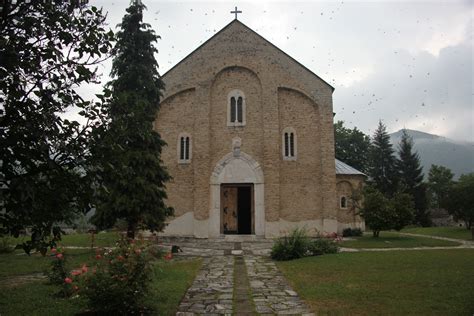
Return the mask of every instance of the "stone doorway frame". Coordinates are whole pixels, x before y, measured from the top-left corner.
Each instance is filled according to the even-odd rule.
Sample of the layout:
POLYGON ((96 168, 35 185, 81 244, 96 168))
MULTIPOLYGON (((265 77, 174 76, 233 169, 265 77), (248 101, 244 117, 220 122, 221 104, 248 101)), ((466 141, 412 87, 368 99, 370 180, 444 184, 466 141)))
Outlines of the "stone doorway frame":
POLYGON ((265 219, 264 196, 264 182, 263 171, 260 165, 249 155, 240 151, 234 151, 224 156, 216 165, 210 177, 210 198, 209 237, 214 238, 223 236, 220 231, 221 215, 221 205, 220 201, 221 195, 221 185, 230 183, 235 184, 253 184, 254 190, 254 231, 256 236, 265 236, 265 219))

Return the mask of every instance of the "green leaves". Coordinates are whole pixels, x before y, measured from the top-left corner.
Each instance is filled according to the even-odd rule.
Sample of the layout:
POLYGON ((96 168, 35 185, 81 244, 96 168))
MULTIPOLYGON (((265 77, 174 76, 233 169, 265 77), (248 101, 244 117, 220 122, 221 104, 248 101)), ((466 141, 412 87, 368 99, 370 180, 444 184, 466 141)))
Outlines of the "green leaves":
POLYGON ((344 121, 339 121, 334 124, 335 136, 335 152, 336 158, 365 173, 368 172, 369 163, 368 156, 370 145, 370 138, 361 131, 354 127, 352 130, 343 126, 344 121))
POLYGON ((414 212, 412 199, 410 195, 398 192, 389 198, 384 196, 381 192, 373 187, 367 186, 364 191, 364 204, 359 214, 364 218, 366 225, 374 232, 374 236, 378 238, 378 233, 383 230, 387 230, 394 229, 399 230, 410 223, 412 221, 414 212))
MULTIPOLYGON (((97 57, 108 53, 113 34, 103 28, 105 17, 100 10, 79 10, 73 5, 66 2, 35 1, 34 4, 26 1, 18 1, 16 5, 7 5, 2 13, 2 27, 0 31, 0 59, 2 63, 0 70, 0 84, 1 106, 5 111, 0 120, 0 155, 2 162, 0 173, 0 185, 4 188, 1 199, 6 212, 0 212, 0 224, 8 234, 16 236, 27 227, 40 231, 45 241, 51 233, 52 227, 57 222, 70 223, 77 213, 87 210, 90 199, 90 180, 86 174, 85 160, 89 154, 87 135, 90 131, 90 125, 81 126, 77 121, 66 120, 60 115, 72 107, 80 107, 90 120, 100 120, 101 113, 89 110, 92 104, 81 99, 75 88, 96 78, 95 68, 104 58, 97 57)), ((44 250, 36 247, 37 240, 32 239, 30 244, 24 244, 25 252, 33 249, 44 250)))
POLYGON ((165 184, 170 178, 161 161, 161 149, 165 144, 158 133, 152 129, 154 119, 159 107, 161 92, 164 87, 158 72, 158 65, 154 57, 156 50, 153 45, 158 37, 142 21, 143 5, 132 4, 127 10, 117 33, 117 41, 113 51, 112 81, 108 83, 105 95, 110 97, 106 104, 106 121, 94 130, 94 144, 92 151, 98 190, 96 192, 96 213, 93 218, 94 223, 102 228, 111 227, 119 219, 124 219, 128 224, 128 232, 131 237, 137 229, 142 228, 157 231, 163 230, 166 217, 172 214, 173 210, 165 204, 166 195, 165 184))
POLYGON ((372 138, 372 144, 370 148, 369 158, 370 160, 369 174, 371 180, 382 193, 388 195, 394 194, 397 190, 398 177, 396 167, 396 159, 394 155, 394 151, 390 142, 390 138, 386 130, 386 126, 379 120, 379 125, 372 138))

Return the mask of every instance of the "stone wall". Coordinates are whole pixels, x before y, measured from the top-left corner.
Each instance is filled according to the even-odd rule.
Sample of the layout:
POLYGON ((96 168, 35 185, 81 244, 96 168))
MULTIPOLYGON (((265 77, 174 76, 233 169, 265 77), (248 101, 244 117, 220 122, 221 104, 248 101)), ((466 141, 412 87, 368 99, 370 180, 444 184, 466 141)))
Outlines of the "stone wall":
MULTIPOLYGON (((343 229, 348 227, 365 229, 365 225, 363 220, 357 213, 356 203, 354 201, 355 198, 360 198, 364 184, 365 176, 361 175, 336 175, 337 200, 336 204, 338 223, 338 231, 342 232, 343 229), (341 197, 346 197, 347 204, 345 208, 341 206, 341 197)), ((359 199, 359 203, 363 203, 359 199)))
POLYGON ((308 220, 318 224, 319 230, 333 231, 337 229, 338 212, 336 208, 336 184, 334 150, 332 87, 238 21, 234 21, 164 75, 166 90, 154 127, 168 144, 163 153, 163 160, 173 178, 172 182, 168 184, 168 202, 188 228, 180 232, 178 226, 172 224, 174 234, 191 234, 208 237, 210 211, 215 205, 210 190, 210 177, 218 162, 232 151, 232 139, 240 137, 242 150, 262 167, 264 183, 261 190, 264 195, 265 223, 272 235, 278 234, 279 223, 301 223, 308 220), (228 93, 237 88, 245 94, 246 124, 242 127, 227 126, 228 93), (282 161, 282 130, 286 127, 293 127, 297 136, 297 161, 282 161), (178 135, 185 132, 192 136, 192 161, 188 164, 178 164, 178 135), (193 232, 190 228, 190 211, 193 215, 193 232))

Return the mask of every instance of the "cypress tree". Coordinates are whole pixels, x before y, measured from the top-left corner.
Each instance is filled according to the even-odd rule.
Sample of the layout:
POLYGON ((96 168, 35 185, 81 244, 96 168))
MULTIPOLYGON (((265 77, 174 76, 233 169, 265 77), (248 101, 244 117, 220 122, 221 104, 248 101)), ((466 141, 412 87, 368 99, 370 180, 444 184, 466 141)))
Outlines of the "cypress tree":
POLYGON ((166 217, 173 214, 173 210, 165 204, 166 195, 165 184, 170 177, 161 160, 162 147, 166 145, 159 135, 152 127, 160 106, 160 99, 164 86, 158 71, 158 64, 154 56, 157 51, 154 44, 159 37, 143 20, 143 11, 146 7, 139 1, 134 1, 127 10, 117 34, 117 41, 113 51, 112 79, 107 85, 111 96, 106 107, 108 122, 97 129, 95 153, 98 163, 98 180, 96 213, 92 221, 100 228, 112 227, 118 219, 125 220, 127 224, 127 237, 133 238, 137 229, 148 229, 152 231, 163 230, 166 217))
POLYGON ((377 129, 374 133, 370 150, 370 161, 369 172, 370 180, 380 192, 387 196, 392 196, 397 190, 397 178, 396 163, 397 159, 394 155, 394 151, 390 142, 390 138, 383 123, 380 121, 377 129))
POLYGON ((420 225, 425 226, 429 226, 431 221, 430 220, 429 212, 427 210, 427 199, 426 186, 423 182, 423 172, 418 154, 413 151, 413 139, 408 134, 404 128, 399 145, 399 159, 397 163, 397 167, 400 178, 400 185, 402 191, 412 196, 414 200, 415 216, 415 222, 420 225))

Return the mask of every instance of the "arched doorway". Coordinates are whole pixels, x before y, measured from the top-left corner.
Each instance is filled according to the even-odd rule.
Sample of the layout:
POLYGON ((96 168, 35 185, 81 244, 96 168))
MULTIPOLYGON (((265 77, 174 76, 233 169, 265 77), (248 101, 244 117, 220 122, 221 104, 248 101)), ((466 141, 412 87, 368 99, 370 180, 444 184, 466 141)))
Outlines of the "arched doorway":
POLYGON ((264 236, 265 232, 264 195, 264 185, 263 172, 261 166, 250 156, 244 152, 240 152, 240 148, 223 157, 216 165, 210 179, 211 207, 209 225, 209 237, 217 237, 223 234, 254 234, 258 236, 264 236))

